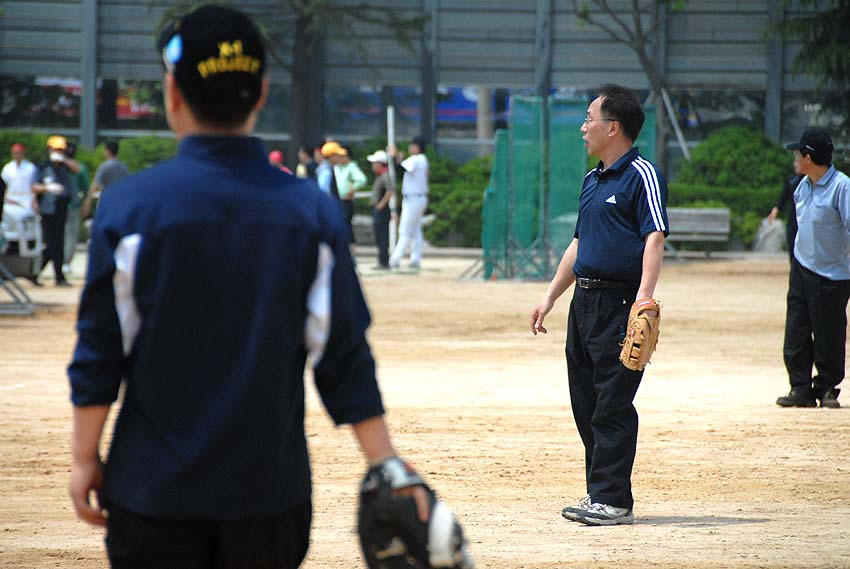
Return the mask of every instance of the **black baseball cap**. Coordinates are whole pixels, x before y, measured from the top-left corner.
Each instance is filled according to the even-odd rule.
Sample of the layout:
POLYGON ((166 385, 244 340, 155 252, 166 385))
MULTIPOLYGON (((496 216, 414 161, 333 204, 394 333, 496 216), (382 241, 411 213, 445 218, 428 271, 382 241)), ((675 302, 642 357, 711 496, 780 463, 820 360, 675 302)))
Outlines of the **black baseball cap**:
POLYGON ((260 98, 265 70, 266 54, 262 38, 257 28, 246 14, 227 7, 216 5, 206 5, 177 18, 164 29, 158 42, 158 48, 164 68, 173 75, 181 92, 190 104, 198 104, 207 107, 231 107, 235 105, 253 105, 260 98))
POLYGON ((786 148, 790 150, 799 150, 804 153, 810 155, 815 163, 822 164, 830 164, 834 148, 831 137, 823 130, 818 128, 809 128, 804 131, 799 142, 797 143, 788 144, 786 148))

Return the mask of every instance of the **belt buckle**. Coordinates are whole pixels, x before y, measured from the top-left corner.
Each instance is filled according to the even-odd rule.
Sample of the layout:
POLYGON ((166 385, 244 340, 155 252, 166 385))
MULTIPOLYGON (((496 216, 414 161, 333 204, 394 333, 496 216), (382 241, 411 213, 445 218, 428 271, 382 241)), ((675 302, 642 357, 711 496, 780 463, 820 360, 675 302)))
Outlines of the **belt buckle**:
POLYGON ((579 277, 578 282, 580 288, 588 289, 590 288, 590 284, 589 284, 591 279, 584 277, 579 277))

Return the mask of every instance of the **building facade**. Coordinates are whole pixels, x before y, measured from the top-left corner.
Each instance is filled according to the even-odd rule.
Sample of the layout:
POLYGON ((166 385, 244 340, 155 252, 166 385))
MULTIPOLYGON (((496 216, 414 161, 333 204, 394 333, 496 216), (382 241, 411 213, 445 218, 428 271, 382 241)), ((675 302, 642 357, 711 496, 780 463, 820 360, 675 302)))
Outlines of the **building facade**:
MULTIPOLYGON (((323 134, 351 140, 382 136, 385 127, 384 110, 387 103, 396 106, 399 137, 423 133, 445 151, 461 155, 490 145, 494 128, 505 124, 511 94, 562 92, 585 96, 602 83, 618 82, 648 94, 648 82, 635 54, 600 28, 580 22, 571 0, 372 0, 372 9, 391 11, 397 18, 421 19, 421 25, 404 35, 409 43, 400 42, 394 30, 350 14, 345 21, 330 21, 322 27, 320 49, 310 69, 320 94, 314 103, 323 134)), ((161 103, 161 69, 155 47, 155 27, 173 3, 161 1, 113 0, 3 0, 0 16, 0 117, 3 127, 58 131, 77 137, 90 147, 103 137, 167 132, 161 103)), ((768 32, 773 24, 792 17, 780 0, 713 0, 709 2, 687 2, 677 11, 662 6, 657 32, 657 70, 664 80, 685 139, 692 145, 724 124, 750 124, 778 142, 795 140, 804 126, 830 123, 819 111, 815 79, 791 73, 791 62, 800 47, 768 32)), ((286 141, 292 124, 290 57, 296 24, 287 0, 239 0, 232 4, 254 14, 270 39, 272 93, 257 129, 266 139, 286 141)), ((623 18, 631 18, 629 2, 611 2, 623 18)), ((339 9, 357 4, 349 0, 334 0, 339 9)), ((602 21, 606 15, 590 12, 602 21)))

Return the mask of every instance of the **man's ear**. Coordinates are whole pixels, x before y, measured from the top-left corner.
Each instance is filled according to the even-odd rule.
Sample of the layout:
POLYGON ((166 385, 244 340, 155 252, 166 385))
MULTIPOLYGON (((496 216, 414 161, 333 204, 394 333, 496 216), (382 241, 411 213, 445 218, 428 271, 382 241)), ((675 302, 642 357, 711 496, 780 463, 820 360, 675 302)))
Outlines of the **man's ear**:
POLYGON ((616 136, 621 130, 621 126, 620 122, 616 120, 606 121, 608 125, 609 130, 608 135, 610 137, 616 136))
POLYGON ((186 104, 176 83, 174 76, 170 73, 166 73, 164 79, 164 96, 166 108, 172 114, 181 109, 186 104))

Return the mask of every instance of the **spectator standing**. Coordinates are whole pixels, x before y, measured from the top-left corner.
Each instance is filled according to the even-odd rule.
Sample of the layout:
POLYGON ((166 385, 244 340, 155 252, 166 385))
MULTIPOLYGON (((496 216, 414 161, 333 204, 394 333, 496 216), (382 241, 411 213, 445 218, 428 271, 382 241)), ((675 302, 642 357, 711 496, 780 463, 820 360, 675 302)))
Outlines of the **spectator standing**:
POLYGON ((317 166, 313 158, 313 152, 312 147, 303 145, 298 149, 298 164, 296 168, 296 176, 303 179, 311 179, 316 180, 316 168, 317 166))
POLYGON ((799 142, 787 146, 794 151, 794 169, 797 174, 804 176, 793 193, 798 227, 789 279, 783 354, 791 388, 789 394, 778 398, 776 404, 783 407, 813 407, 838 408, 839 385, 845 377, 846 308, 850 294, 850 178, 832 165, 833 143, 829 135, 821 129, 813 128, 804 131, 799 142), (813 367, 818 372, 812 377, 813 367))
POLYGON ((81 209, 81 215, 84 219, 93 215, 92 206, 92 200, 102 198, 103 193, 111 186, 129 175, 129 171, 125 165, 118 159, 119 145, 117 141, 107 141, 103 144, 106 160, 99 165, 95 173, 94 180, 89 188, 86 196, 83 201, 81 209))
POLYGON ((35 195, 31 187, 37 180, 38 170, 36 166, 25 157, 26 151, 25 145, 21 143, 13 143, 11 147, 11 160, 3 166, 1 177, 8 187, 4 201, 4 215, 15 215, 19 217, 25 214, 33 213, 35 209, 35 195))
POLYGON ((314 148, 313 155, 316 166, 316 175, 317 183, 321 191, 328 195, 338 199, 338 191, 333 171, 333 167, 329 160, 324 155, 322 151, 324 145, 319 145, 314 148))
MULTIPOLYGON (((31 188, 37 195, 37 206, 41 216, 42 233, 45 244, 39 273, 51 262, 53 266, 56 286, 70 286, 63 272, 65 225, 72 190, 71 173, 79 171, 79 165, 64 154, 67 149, 67 140, 61 136, 50 136, 47 141, 48 153, 48 160, 40 167, 37 181, 31 188)), ((33 284, 38 284, 37 279, 33 284)))
POLYGON ((789 258, 793 263, 793 255, 794 243, 797 231, 796 209, 794 203, 793 194, 803 177, 804 176, 796 175, 786 181, 775 205, 768 214, 768 220, 772 221, 776 220, 780 213, 788 207, 786 214, 786 244, 789 258))
MULTIPOLYGON (((71 172, 70 178, 71 182, 71 191, 64 234, 63 271, 66 275, 70 273, 70 267, 79 238, 82 200, 89 186, 89 174, 86 165, 78 161, 79 172, 71 172)), ((75 161, 77 148, 75 143, 69 142, 67 146, 66 156, 75 161)))
POLYGON ((350 242, 353 246, 355 242, 352 223, 354 212, 354 206, 355 192, 364 187, 369 182, 356 161, 352 160, 348 149, 336 142, 332 141, 325 144, 322 148, 322 152, 332 164, 334 176, 344 217, 349 227, 350 242))
POLYGON ((415 137, 408 147, 409 156, 405 159, 403 153, 391 149, 395 159, 399 161, 404 171, 402 182, 402 201, 397 242, 389 262, 392 269, 397 268, 408 247, 410 248, 410 268, 417 269, 421 267, 423 243, 422 220, 428 205, 429 179, 429 165, 425 152, 425 140, 421 137, 415 137))
POLYGON ((282 151, 278 149, 273 149, 268 155, 269 164, 284 172, 288 174, 292 174, 292 172, 289 168, 284 165, 284 155, 282 151))
POLYGON ((389 173, 387 152, 383 150, 378 150, 367 157, 376 177, 373 183, 370 204, 372 206, 373 228, 377 250, 378 262, 377 268, 382 270, 389 269, 389 223, 391 214, 389 204, 395 192, 389 173))

